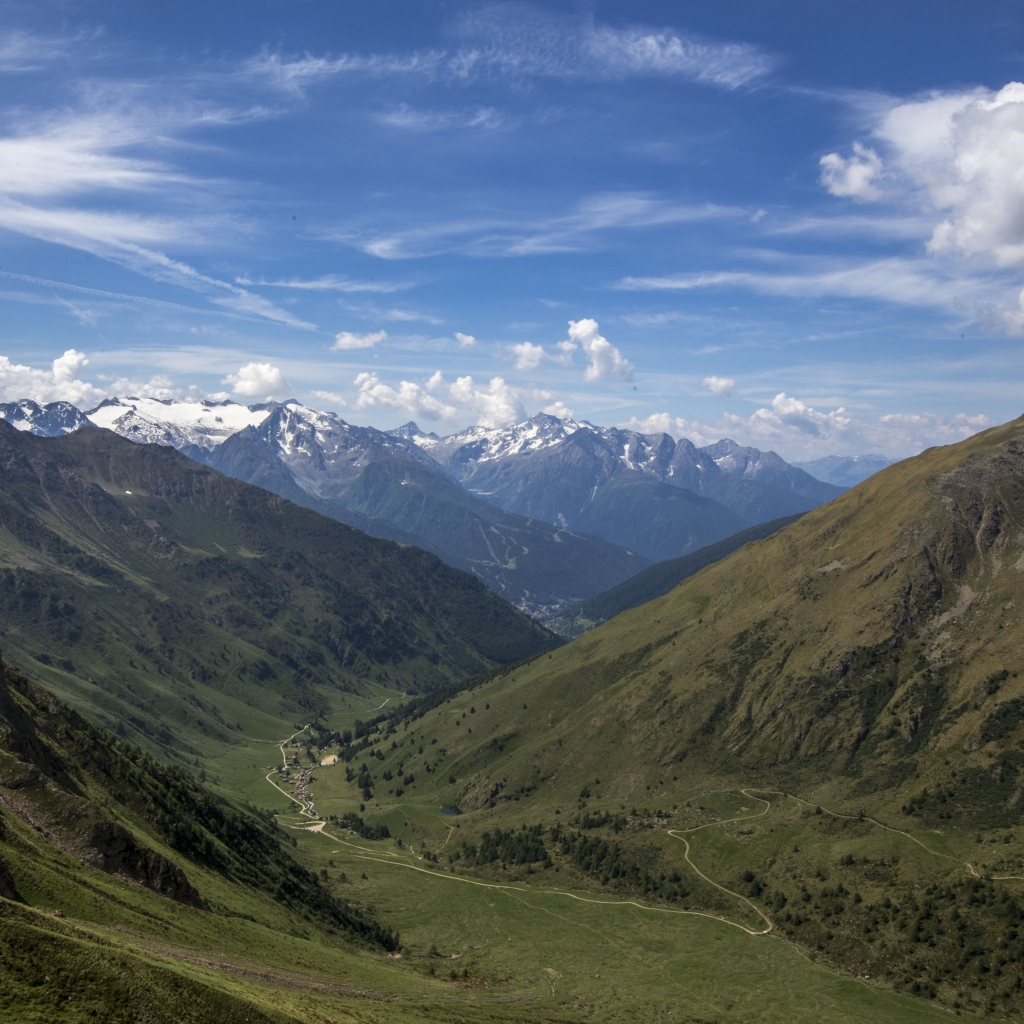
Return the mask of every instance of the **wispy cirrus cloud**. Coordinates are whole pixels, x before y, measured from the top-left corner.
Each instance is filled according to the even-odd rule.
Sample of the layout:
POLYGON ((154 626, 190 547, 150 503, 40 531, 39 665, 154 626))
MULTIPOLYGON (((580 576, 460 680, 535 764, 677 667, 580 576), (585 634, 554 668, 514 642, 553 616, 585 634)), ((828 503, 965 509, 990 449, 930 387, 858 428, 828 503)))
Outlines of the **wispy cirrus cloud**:
POLYGON ((0 139, 0 227, 32 238, 88 252, 157 281, 172 284, 205 295, 211 303, 243 315, 304 330, 314 330, 315 326, 242 286, 202 273, 183 261, 167 255, 164 250, 172 244, 211 245, 227 232, 237 236, 245 230, 229 217, 201 208, 183 217, 179 211, 136 213, 109 209, 106 202, 111 195, 172 205, 209 186, 161 162, 131 153, 164 141, 162 133, 187 126, 192 114, 145 109, 131 111, 70 113, 21 122, 0 139))
POLYGON ((393 260, 414 258, 448 252, 487 257, 509 257, 592 250, 600 245, 597 239, 601 232, 742 217, 747 211, 713 204, 678 204, 644 193, 604 193, 588 197, 567 213, 548 217, 486 217, 437 222, 390 232, 376 230, 342 229, 325 233, 326 238, 351 245, 371 255, 393 260))
POLYGON ((778 65, 774 56, 750 44, 712 41, 679 30, 638 25, 620 28, 596 22, 592 17, 559 15, 522 3, 484 4, 463 14, 453 29, 463 45, 450 57, 449 66, 462 79, 484 74, 508 76, 621 80, 636 77, 676 77, 733 90, 765 77, 778 65))
POLYGON ((615 27, 595 21, 592 17, 556 14, 525 3, 484 4, 462 14, 449 28, 456 45, 406 53, 283 56, 266 50, 246 62, 242 73, 290 94, 302 95, 311 84, 340 76, 413 76, 467 83, 483 79, 527 79, 534 78, 620 81, 633 78, 675 78, 731 90, 747 86, 768 76, 779 65, 776 57, 761 48, 742 42, 720 42, 675 29, 645 26, 615 27))
POLYGON ((354 293, 369 293, 388 294, 416 287, 415 282, 373 281, 354 280, 340 275, 328 274, 313 279, 261 280, 255 281, 246 277, 239 277, 234 280, 237 285, 248 287, 255 286, 291 289, 300 291, 354 293))
POLYGON ((71 46, 82 37, 72 37, 35 34, 21 29, 0 32, 0 73, 20 73, 37 71, 57 60, 65 57, 71 46))
MULTIPOLYGON (((983 274, 972 275, 953 265, 941 265, 925 258, 893 258, 859 262, 844 260, 844 265, 825 270, 806 269, 812 261, 800 261, 803 265, 799 270, 787 272, 741 271, 714 271, 650 277, 625 277, 615 287, 625 291, 686 291, 716 288, 741 288, 765 295, 799 298, 837 297, 855 299, 873 299, 895 304, 939 309, 952 312, 984 309, 1005 297, 1005 282, 983 274)), ((819 267, 824 260, 814 260, 819 267)))
POLYGON ((483 130, 492 130, 505 126, 507 117, 491 106, 481 106, 459 111, 428 111, 412 109, 408 104, 402 103, 396 108, 386 113, 379 115, 378 120, 387 126, 407 131, 424 132, 438 131, 456 128, 471 128, 483 130))

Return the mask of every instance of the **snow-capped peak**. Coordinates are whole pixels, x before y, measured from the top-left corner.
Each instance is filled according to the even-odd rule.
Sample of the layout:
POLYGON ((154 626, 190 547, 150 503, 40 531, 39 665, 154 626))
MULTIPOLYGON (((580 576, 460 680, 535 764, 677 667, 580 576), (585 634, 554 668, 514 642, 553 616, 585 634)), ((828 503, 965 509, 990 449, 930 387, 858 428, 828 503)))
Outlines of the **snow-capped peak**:
POLYGON ((190 400, 164 400, 130 397, 109 399, 87 413, 89 421, 97 426, 109 429, 137 443, 153 443, 169 445, 179 449, 193 447, 209 452, 239 430, 262 423, 270 413, 269 407, 247 407, 231 401, 217 402, 190 400))
POLYGON ((16 402, 0 404, 0 417, 19 430, 33 433, 42 436, 57 436, 68 433, 88 423, 87 419, 76 407, 66 402, 55 402, 41 406, 28 398, 16 402))

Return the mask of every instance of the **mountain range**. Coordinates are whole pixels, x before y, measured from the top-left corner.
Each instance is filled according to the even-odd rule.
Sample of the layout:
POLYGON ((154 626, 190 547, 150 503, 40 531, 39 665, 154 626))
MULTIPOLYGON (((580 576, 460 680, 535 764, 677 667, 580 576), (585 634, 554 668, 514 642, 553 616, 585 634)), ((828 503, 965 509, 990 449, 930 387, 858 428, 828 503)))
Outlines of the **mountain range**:
POLYGON ((644 434, 539 414, 524 423, 498 429, 472 428, 444 437, 421 431, 413 422, 390 432, 351 425, 332 413, 319 412, 294 401, 253 405, 131 398, 108 400, 86 414, 62 403, 41 407, 27 400, 0 407, 0 415, 20 429, 47 435, 66 432, 88 422, 111 430, 135 442, 166 445, 238 479, 258 485, 371 534, 420 547, 473 574, 522 609, 543 618, 616 585, 653 563, 687 554, 757 524, 807 511, 843 492, 786 463, 777 455, 724 440, 703 449, 665 434, 644 434))

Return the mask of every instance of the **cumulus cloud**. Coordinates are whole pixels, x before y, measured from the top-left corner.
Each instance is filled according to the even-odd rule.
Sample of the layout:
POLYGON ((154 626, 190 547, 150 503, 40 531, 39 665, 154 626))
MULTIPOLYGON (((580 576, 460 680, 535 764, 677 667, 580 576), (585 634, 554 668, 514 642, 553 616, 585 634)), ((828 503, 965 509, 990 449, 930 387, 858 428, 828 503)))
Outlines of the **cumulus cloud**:
POLYGON ((735 392, 735 380, 727 377, 719 377, 713 375, 702 379, 701 385, 706 388, 716 397, 731 397, 735 392))
POLYGON ((509 347, 516 358, 515 365, 518 370, 531 370, 538 367, 547 354, 542 346, 527 341, 509 347))
POLYGON ((460 347, 465 348, 473 347, 478 343, 475 337, 471 335, 459 332, 455 332, 454 336, 459 343, 460 347))
POLYGON ((405 411, 415 417, 430 419, 454 419, 458 412, 454 406, 447 404, 428 393, 427 389, 416 383, 402 380, 396 389, 382 382, 376 373, 362 372, 356 378, 354 383, 359 390, 355 408, 362 410, 378 404, 405 411))
POLYGON ((233 394, 245 397, 266 396, 268 401, 276 393, 281 394, 288 386, 280 369, 268 363, 262 363, 253 361, 239 368, 237 372, 230 374, 223 378, 222 383, 231 384, 233 394))
POLYGON ((386 330, 381 330, 376 332, 359 334, 347 331, 343 331, 336 334, 332 350, 337 351, 342 351, 371 348, 388 337, 386 330))
POLYGON ((882 161, 874 150, 855 142, 853 146, 853 155, 845 159, 837 153, 827 154, 820 159, 821 173, 821 182, 834 196, 854 198, 861 201, 878 199, 881 193, 875 182, 882 172, 882 161))
POLYGON ((584 380, 592 381, 605 377, 616 377, 631 378, 634 366, 622 356, 621 352, 604 337, 600 335, 598 322, 593 319, 583 319, 578 321, 569 321, 569 339, 558 344, 560 349, 568 356, 579 346, 590 363, 584 372, 584 380))
POLYGON ((336 406, 343 407, 347 406, 347 402, 344 397, 333 392, 322 390, 311 390, 310 395, 316 399, 336 406))
POLYGON ((542 411, 546 414, 551 415, 564 420, 573 418, 574 410, 566 406, 562 401, 558 400, 547 406, 542 411))
POLYGON ((396 388, 382 381, 377 373, 361 372, 354 381, 359 392, 355 408, 362 410, 378 404, 403 410, 418 418, 452 420, 469 414, 473 416, 479 425, 491 428, 507 425, 524 420, 526 416, 521 394, 498 375, 485 384, 479 384, 469 375, 457 378, 452 384, 446 381, 441 371, 437 371, 423 384, 401 380, 396 388))
POLYGON ((66 401, 76 405, 91 406, 106 397, 105 391, 78 378, 88 361, 86 354, 70 349, 53 361, 50 369, 39 369, 12 362, 8 357, 0 355, 0 393, 6 401, 14 401, 26 398, 42 403, 57 401, 66 401))
POLYGON ((84 410, 90 409, 106 398, 118 395, 132 395, 164 399, 181 396, 182 391, 173 387, 171 380, 159 374, 147 381, 123 378, 106 382, 106 386, 100 387, 80 378, 90 362, 85 354, 71 348, 53 361, 47 370, 12 362, 7 356, 0 356, 0 400, 7 401, 29 399, 42 404, 57 401, 66 401, 84 410))
POLYGON ((628 421, 618 424, 620 428, 643 434, 652 434, 667 433, 676 437, 688 437, 696 443, 708 443, 696 423, 692 423, 682 418, 673 416, 666 412, 655 412, 641 419, 633 415, 628 421))
MULTIPOLYGON (((929 222, 927 252, 931 257, 972 257, 976 285, 982 274, 977 267, 1024 267, 1024 157, 1024 82, 1010 82, 998 91, 981 88, 951 92, 934 92, 925 97, 892 103, 877 115, 872 139, 882 153, 857 141, 848 159, 832 152, 821 159, 821 182, 832 194, 867 201, 883 198, 878 179, 887 178, 886 198, 913 208, 929 222)), ((996 315, 984 317, 1016 332, 1024 331, 1024 292, 1010 305, 1003 291, 996 302, 974 301, 977 309, 997 309, 996 315)), ((943 260, 934 260, 936 283, 941 286, 943 260)), ((951 295, 964 290, 957 286, 951 295)))
POLYGON ((786 428, 817 437, 827 434, 834 435, 848 428, 852 421, 845 409, 841 407, 828 413, 822 413, 809 406, 799 399, 788 396, 784 392, 776 395, 769 408, 762 407, 755 411, 750 420, 752 428, 767 435, 772 435, 785 432, 786 428))
POLYGON ((1024 265, 1024 176, 1019 172, 1024 163, 1024 84, 1012 81, 996 93, 982 88, 958 93, 936 93, 925 99, 898 104, 887 111, 874 133, 891 148, 894 162, 910 183, 920 189, 934 210, 946 215, 933 229, 931 251, 987 255, 1002 265, 1024 265))
POLYGON ((449 389, 450 397, 463 406, 476 412, 478 425, 491 428, 504 426, 524 420, 527 416, 520 395, 499 376, 492 377, 486 386, 476 384, 470 375, 456 379, 449 389))

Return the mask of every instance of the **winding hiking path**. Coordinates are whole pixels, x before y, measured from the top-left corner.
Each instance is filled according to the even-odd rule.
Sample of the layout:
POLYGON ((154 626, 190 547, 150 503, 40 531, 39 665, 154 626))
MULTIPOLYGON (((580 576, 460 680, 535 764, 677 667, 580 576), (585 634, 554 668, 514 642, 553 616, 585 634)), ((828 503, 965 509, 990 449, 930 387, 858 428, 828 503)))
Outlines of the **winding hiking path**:
MULTIPOLYGON (((971 863, 930 848, 912 834, 892 827, 864 814, 852 815, 834 811, 784 791, 765 789, 739 789, 743 796, 765 804, 764 808, 756 813, 713 821, 686 829, 669 829, 666 833, 683 843, 685 862, 699 878, 720 892, 739 901, 764 923, 764 928, 752 928, 740 922, 710 912, 653 906, 633 900, 591 897, 559 889, 535 889, 525 886, 484 881, 424 867, 405 861, 405 855, 425 860, 407 847, 402 855, 395 851, 369 848, 327 830, 328 823, 311 810, 312 800, 305 804, 273 781, 274 770, 265 777, 268 782, 300 808, 300 814, 311 821, 288 825, 293 829, 314 832, 350 849, 354 858, 414 871, 448 881, 513 893, 559 897, 586 903, 636 909, 653 913, 706 918, 738 929, 755 938, 773 934, 774 925, 768 915, 749 898, 722 885, 705 874, 692 860, 689 836, 706 829, 763 818, 772 810, 773 802, 757 792, 789 798, 806 807, 817 808, 835 818, 866 821, 886 831, 900 835, 921 847, 926 853, 961 864, 975 877, 982 877, 971 863)), ((279 743, 283 766, 287 767, 286 745, 307 729, 307 725, 279 743)), ((1019 876, 988 876, 995 880, 1024 880, 1019 876)), ((448 845, 454 832, 454 826, 450 826, 442 848, 448 845)))

